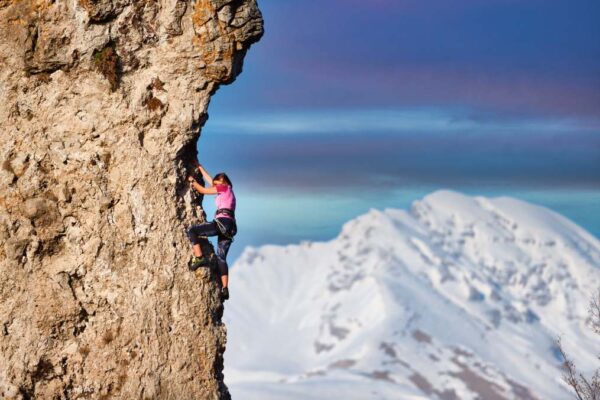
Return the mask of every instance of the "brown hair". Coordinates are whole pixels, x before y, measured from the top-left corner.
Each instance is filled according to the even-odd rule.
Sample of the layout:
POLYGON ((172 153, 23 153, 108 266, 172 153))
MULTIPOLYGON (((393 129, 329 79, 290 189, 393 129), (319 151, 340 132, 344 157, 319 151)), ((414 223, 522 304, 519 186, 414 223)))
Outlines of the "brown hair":
POLYGON ((213 177, 213 181, 216 180, 223 180, 228 186, 233 187, 233 185, 229 177, 224 173, 222 172, 217 174, 213 177))

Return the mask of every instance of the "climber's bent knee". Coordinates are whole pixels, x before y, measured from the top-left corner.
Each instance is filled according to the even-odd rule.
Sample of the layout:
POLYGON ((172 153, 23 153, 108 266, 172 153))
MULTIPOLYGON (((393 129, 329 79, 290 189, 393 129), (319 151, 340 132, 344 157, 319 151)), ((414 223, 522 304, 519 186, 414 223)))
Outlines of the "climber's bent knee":
POLYGON ((193 225, 188 229, 187 234, 190 241, 194 244, 199 244, 199 237, 204 236, 214 236, 218 234, 218 232, 214 222, 208 222, 201 224, 193 225))
POLYGON ((187 235, 189 239, 193 246, 194 245, 199 244, 198 236, 195 231, 194 229, 194 225, 187 230, 187 235))

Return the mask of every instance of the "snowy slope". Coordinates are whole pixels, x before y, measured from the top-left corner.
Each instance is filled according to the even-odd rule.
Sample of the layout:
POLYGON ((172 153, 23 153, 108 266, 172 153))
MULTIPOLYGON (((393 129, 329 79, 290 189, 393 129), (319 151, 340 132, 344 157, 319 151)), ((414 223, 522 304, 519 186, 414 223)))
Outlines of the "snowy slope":
POLYGON ((459 399, 566 399, 571 397, 562 383, 554 340, 558 335, 583 370, 590 370, 599 364, 594 354, 600 351, 600 344, 585 324, 588 300, 600 285, 600 242, 585 231, 552 211, 511 198, 468 197, 454 192, 438 191, 413 204, 409 211, 398 210, 372 211, 347 223, 338 237, 330 242, 247 249, 232 269, 231 298, 225 309, 229 336, 226 357, 226 380, 235 399, 416 399, 420 398, 459 399))

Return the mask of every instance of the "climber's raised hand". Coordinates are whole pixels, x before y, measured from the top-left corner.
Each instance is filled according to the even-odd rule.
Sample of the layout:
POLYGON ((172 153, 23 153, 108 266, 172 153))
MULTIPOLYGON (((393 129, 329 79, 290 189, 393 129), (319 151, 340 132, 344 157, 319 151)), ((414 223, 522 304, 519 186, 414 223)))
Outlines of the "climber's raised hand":
POLYGON ((204 168, 201 164, 196 161, 196 167, 200 172, 203 178, 209 185, 209 186, 213 186, 213 181, 211 176, 210 175, 204 168))

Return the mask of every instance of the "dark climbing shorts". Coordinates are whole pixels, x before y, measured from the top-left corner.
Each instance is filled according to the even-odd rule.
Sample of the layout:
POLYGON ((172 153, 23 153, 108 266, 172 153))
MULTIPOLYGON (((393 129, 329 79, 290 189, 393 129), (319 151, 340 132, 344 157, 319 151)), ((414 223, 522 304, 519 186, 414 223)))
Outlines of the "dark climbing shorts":
MULTIPOLYGON (((226 259, 232 240, 232 239, 222 235, 219 230, 215 221, 211 221, 200 224, 192 225, 187 232, 189 238, 193 245, 199 244, 199 237, 217 236, 218 245, 217 252, 217 258, 221 275, 228 275, 228 265, 226 259)), ((235 221, 230 218, 218 218, 219 221, 228 231, 235 227, 235 221)))

